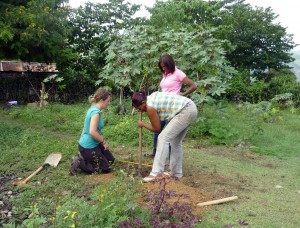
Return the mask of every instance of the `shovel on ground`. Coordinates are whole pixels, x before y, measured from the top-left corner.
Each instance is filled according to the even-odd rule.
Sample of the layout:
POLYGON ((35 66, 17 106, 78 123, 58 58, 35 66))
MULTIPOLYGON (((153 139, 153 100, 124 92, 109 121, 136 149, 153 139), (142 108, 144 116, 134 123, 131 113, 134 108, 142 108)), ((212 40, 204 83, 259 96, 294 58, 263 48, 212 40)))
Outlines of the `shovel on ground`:
POLYGON ((38 168, 38 169, 25 179, 22 181, 18 181, 13 184, 15 185, 23 185, 25 184, 33 177, 45 168, 49 166, 51 166, 56 167, 61 159, 62 156, 61 153, 57 152, 53 152, 55 153, 50 154, 46 159, 43 165, 38 168))

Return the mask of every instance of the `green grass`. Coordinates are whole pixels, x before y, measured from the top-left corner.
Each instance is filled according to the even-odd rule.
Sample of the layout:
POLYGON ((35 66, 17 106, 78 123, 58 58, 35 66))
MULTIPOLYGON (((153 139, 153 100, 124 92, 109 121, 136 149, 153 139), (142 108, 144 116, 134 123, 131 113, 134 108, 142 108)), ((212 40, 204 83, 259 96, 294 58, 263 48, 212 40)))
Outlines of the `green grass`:
POLYGON ((185 158, 185 167, 186 175, 190 176, 186 181, 189 183, 194 183, 198 180, 197 186, 209 193, 216 199, 236 195, 240 198, 235 202, 210 207, 203 217, 203 221, 198 227, 221 227, 231 224, 235 227, 238 227, 238 221, 245 221, 252 227, 297 227, 299 223, 300 208, 299 207, 299 192, 300 188, 299 183, 299 158, 291 158, 284 160, 279 160, 273 157, 256 155, 249 159, 241 150, 223 147, 210 147, 199 150, 188 150, 188 154, 185 158), (199 178, 199 173, 203 175, 208 174, 211 180, 199 178), (277 185, 283 188, 276 188, 277 185), (199 160, 194 158, 199 156, 199 160))
MULTIPOLYGON (((252 227, 295 227, 299 226, 300 209, 299 205, 300 189, 299 169, 300 157, 300 144, 299 140, 300 120, 298 113, 293 114, 288 110, 276 112, 266 111, 250 111, 243 108, 236 108, 229 104, 210 107, 206 106, 200 116, 202 120, 192 126, 184 143, 184 169, 185 183, 200 189, 214 199, 236 195, 240 198, 233 202, 207 207, 197 227, 222 227, 231 225, 238 227, 238 221, 245 221, 252 227)), ((48 154, 57 151, 61 152, 63 156, 61 162, 56 168, 50 167, 38 174, 23 188, 12 186, 10 182, 6 183, 5 190, 11 190, 18 195, 10 200, 15 209, 14 213, 19 215, 10 222, 21 221, 28 211, 33 211, 33 206, 37 205, 39 212, 37 218, 44 217, 48 220, 54 215, 58 205, 62 205, 65 210, 73 206, 71 198, 75 200, 73 205, 80 204, 83 212, 88 210, 81 201, 92 202, 92 196, 100 183, 86 180, 84 173, 75 178, 68 175, 69 161, 72 155, 77 154, 77 143, 82 127, 84 116, 89 104, 82 103, 74 105, 53 104, 48 106, 43 110, 31 107, 20 107, 0 112, 0 137, 1 153, 0 170, 1 176, 14 176, 24 178, 29 175, 43 163, 48 154), (65 203, 70 198, 69 205, 65 203)), ((120 159, 137 160, 138 143, 137 112, 131 117, 129 108, 127 115, 117 115, 113 104, 105 113, 105 128, 104 133, 110 143, 116 157, 120 159)), ((152 148, 152 134, 143 130, 143 151, 149 152, 152 148)))
POLYGON ((254 149, 255 152, 262 154, 268 155, 272 155, 280 158, 289 157, 295 157, 299 156, 300 147, 298 139, 297 141, 297 136, 300 132, 300 128, 299 121, 300 123, 300 118, 299 114, 292 114, 287 110, 281 114, 275 124, 273 123, 264 123, 262 126, 264 130, 264 134, 258 136, 253 139, 253 143, 257 148, 254 149))

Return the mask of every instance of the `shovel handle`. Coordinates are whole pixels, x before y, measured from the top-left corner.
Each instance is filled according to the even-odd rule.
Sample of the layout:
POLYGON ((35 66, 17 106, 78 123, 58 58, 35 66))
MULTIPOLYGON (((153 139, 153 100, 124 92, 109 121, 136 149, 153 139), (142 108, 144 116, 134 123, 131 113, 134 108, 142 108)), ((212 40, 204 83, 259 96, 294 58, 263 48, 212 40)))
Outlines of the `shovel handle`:
MULTIPOLYGON (((138 172, 138 176, 141 176, 142 158, 142 128, 139 128, 139 157, 138 172)), ((142 120, 142 112, 140 112, 140 120, 142 120)))
POLYGON ((47 164, 45 164, 41 166, 29 176, 25 179, 23 181, 15 182, 14 185, 23 185, 25 184, 37 174, 45 168, 46 165, 47 167, 47 164))

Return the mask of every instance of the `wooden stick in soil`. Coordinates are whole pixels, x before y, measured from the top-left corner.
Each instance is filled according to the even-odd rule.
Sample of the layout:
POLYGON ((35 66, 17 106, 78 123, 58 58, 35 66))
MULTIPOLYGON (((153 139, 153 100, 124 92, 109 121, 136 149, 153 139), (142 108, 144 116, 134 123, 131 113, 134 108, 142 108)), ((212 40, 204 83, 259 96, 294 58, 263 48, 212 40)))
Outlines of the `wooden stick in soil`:
MULTIPOLYGON (((142 161, 142 128, 139 128, 139 157, 138 172, 138 177, 142 177, 141 173, 142 161)), ((142 112, 140 112, 140 120, 142 120, 142 112)))
POLYGON ((209 205, 218 204, 231 201, 238 199, 238 197, 236 196, 231 196, 233 197, 229 197, 221 199, 209 201, 201 203, 198 203, 197 206, 205 206, 209 205))
MULTIPOLYGON (((118 160, 118 162, 131 164, 138 165, 140 164, 136 162, 122 160, 118 160)), ((153 166, 150 164, 141 164, 142 166, 151 167, 153 166)))

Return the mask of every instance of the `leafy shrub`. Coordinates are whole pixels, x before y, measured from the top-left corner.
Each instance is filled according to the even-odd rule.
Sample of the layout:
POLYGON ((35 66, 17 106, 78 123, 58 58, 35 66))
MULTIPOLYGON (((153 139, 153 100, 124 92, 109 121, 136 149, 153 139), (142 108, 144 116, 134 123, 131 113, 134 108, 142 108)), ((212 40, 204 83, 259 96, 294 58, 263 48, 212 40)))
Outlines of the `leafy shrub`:
POLYGON ((204 136, 206 135, 208 131, 208 127, 206 123, 206 118, 201 115, 197 119, 191 126, 188 131, 187 136, 194 139, 199 137, 204 136))
POLYGON ((272 108, 272 103, 267 101, 263 101, 255 104, 252 104, 248 102, 245 102, 243 106, 246 108, 246 111, 250 111, 253 114, 260 114, 265 112, 269 112, 272 108))
POLYGON ((293 94, 291 93, 287 93, 283 94, 279 94, 277 95, 272 99, 271 100, 273 103, 281 108, 293 107, 294 103, 293 105, 293 99, 292 101, 293 94))
POLYGON ((215 144, 227 144, 233 141, 231 139, 238 135, 238 131, 231 126, 225 121, 221 119, 212 119, 207 121, 208 127, 208 133, 213 137, 212 139, 215 144))
POLYGON ((248 74, 247 73, 239 72, 239 73, 235 75, 231 78, 229 86, 227 90, 226 96, 229 100, 234 101, 236 96, 239 96, 242 100, 246 100, 248 97, 248 88, 247 90, 248 85, 245 80, 246 74, 248 77, 248 74))
POLYGON ((196 122, 192 125, 188 132, 188 136, 194 138, 198 138, 202 136, 206 136, 209 137, 213 144, 232 144, 237 136, 238 132, 228 119, 229 117, 226 110, 229 104, 225 101, 220 101, 213 105, 206 105, 205 108, 198 118, 196 122))
MULTIPOLYGON (((256 104, 252 104, 247 102, 244 103, 242 108, 247 115, 249 119, 250 120, 254 123, 252 124, 259 125, 260 123, 260 119, 265 122, 274 122, 278 116, 278 111, 279 111, 271 102, 265 101, 263 101, 256 104)), ((260 127, 257 128, 260 129, 260 127)))
MULTIPOLYGON (((151 213, 150 219, 150 223, 151 227, 168 227, 189 228, 193 226, 197 223, 197 219, 193 214, 190 206, 186 204, 181 204, 180 199, 190 197, 186 194, 178 194, 173 190, 167 191, 166 188, 167 183, 171 180, 172 177, 162 177, 156 180, 152 183, 159 183, 159 191, 152 190, 146 197, 148 203, 147 207, 148 207, 151 213)), ((125 221, 120 224, 120 227, 150 227, 138 220, 133 221, 125 221)), ((174 177, 175 180, 179 180, 178 179, 174 177)))
POLYGON ((293 95, 293 100, 297 107, 300 103, 300 91, 299 82, 297 82, 297 79, 294 73, 293 73, 289 70, 283 70, 278 72, 274 71, 270 71, 273 76, 270 80, 268 84, 268 89, 267 87, 266 94, 268 95, 265 99, 269 100, 280 94, 292 93, 293 95))
POLYGON ((269 88, 268 94, 269 92, 270 97, 274 97, 275 95, 290 92, 292 92, 298 89, 299 87, 296 76, 291 72, 285 72, 279 71, 281 72, 276 72, 276 74, 270 80, 268 90, 269 88))
POLYGON ((268 85, 264 81, 258 80, 250 80, 248 79, 252 77, 251 76, 248 72, 241 72, 238 74, 233 76, 233 77, 230 81, 230 85, 227 91, 227 95, 226 96, 229 100, 233 100, 234 101, 236 96, 239 96, 240 99, 244 101, 248 101, 254 103, 259 102, 264 99, 265 95, 265 91, 268 85))
POLYGON ((255 80, 250 83, 247 88, 247 93, 248 101, 253 102, 251 103, 256 103, 261 101, 264 100, 264 96, 265 96, 264 92, 267 87, 267 83, 263 82, 265 81, 255 80))
MULTIPOLYGON (((131 145, 132 146, 137 146, 139 143, 139 131, 137 123, 138 121, 139 115, 119 115, 116 119, 116 115, 114 116, 109 117, 109 124, 106 125, 103 130, 103 133, 108 140, 111 138, 115 143, 131 145), (114 118, 116 120, 111 120, 114 118), (123 141, 126 139, 126 142, 123 141)), ((153 141, 151 132, 147 131, 148 130, 143 130, 143 145, 148 145, 152 144, 152 140, 153 141)))
POLYGON ((237 145, 243 144, 250 145, 252 139, 263 131, 261 124, 264 122, 268 122, 275 121, 276 117, 278 116, 276 110, 274 110, 271 102, 261 102, 257 104, 252 104, 248 102, 242 103, 237 106, 223 101, 218 103, 215 105, 205 105, 203 111, 199 115, 198 119, 192 125, 187 133, 187 137, 198 139, 201 138, 205 138, 209 140, 209 142, 214 144, 237 145))

